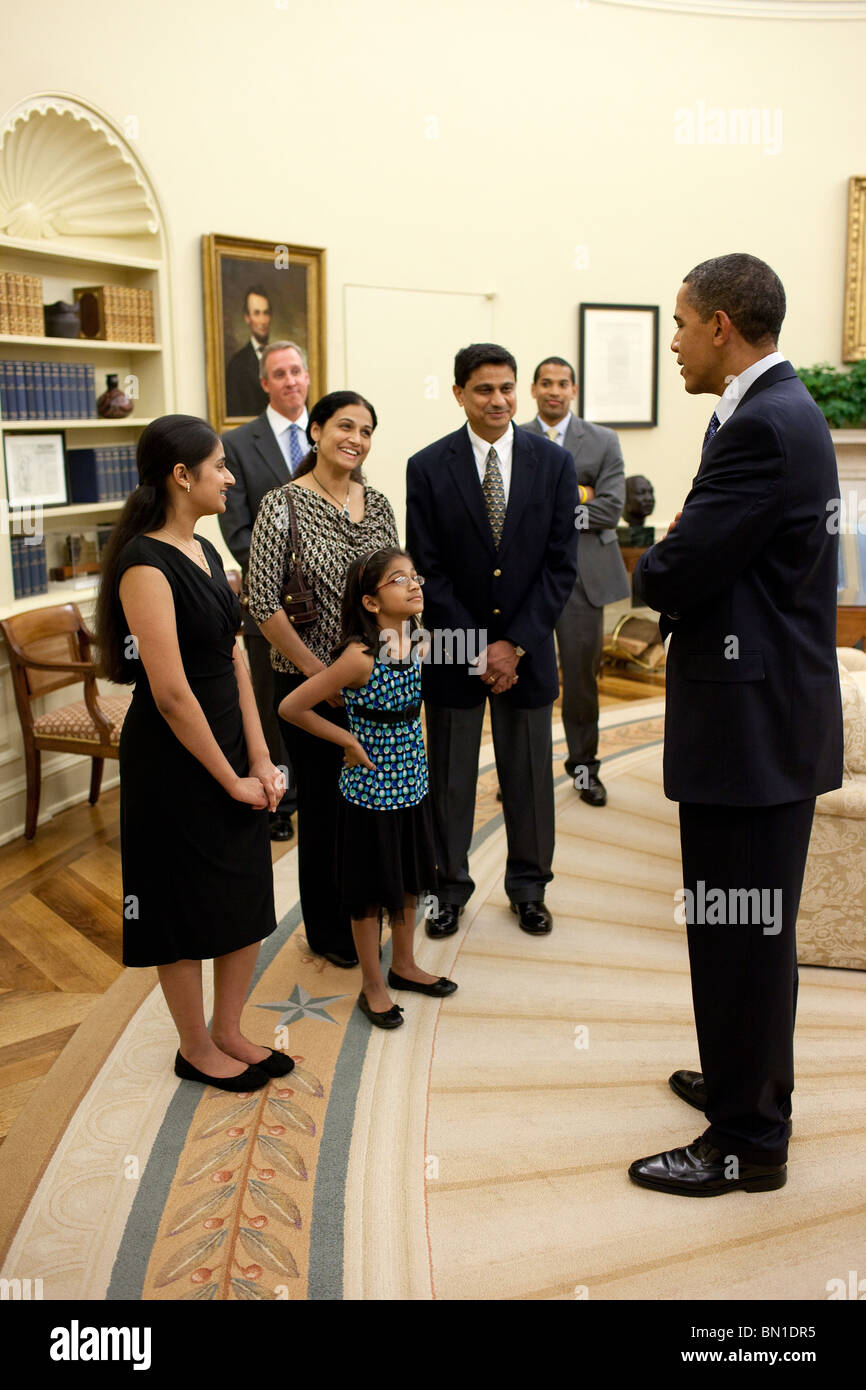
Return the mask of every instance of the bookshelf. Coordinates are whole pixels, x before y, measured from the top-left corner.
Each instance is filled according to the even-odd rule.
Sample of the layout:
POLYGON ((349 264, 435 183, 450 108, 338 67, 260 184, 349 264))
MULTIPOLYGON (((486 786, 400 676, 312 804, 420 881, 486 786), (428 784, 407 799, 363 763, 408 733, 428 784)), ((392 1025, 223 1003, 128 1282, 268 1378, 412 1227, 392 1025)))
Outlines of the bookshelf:
MULTIPOLYGON (((31 322, 26 333, 0 332, 0 361, 93 366, 96 397, 103 393, 109 373, 134 397, 134 414, 120 421, 97 418, 11 419, 0 410, 0 617, 66 602, 75 602, 91 624, 99 575, 83 572, 73 579, 48 581, 48 592, 15 598, 13 584, 12 533, 25 508, 8 506, 6 442, 10 435, 63 432, 66 450, 134 445, 142 429, 153 419, 174 409, 174 370, 171 335, 168 245, 158 198, 135 145, 107 115, 81 97, 59 93, 38 93, 18 103, 0 117, 0 272, 41 278, 43 304, 73 303, 75 288, 109 285, 151 291, 154 342, 56 337, 35 332, 31 322)), ((24 816, 24 783, 21 741, 5 651, 0 643, 0 681, 5 685, 0 727, 0 844, 22 833, 24 816)), ((50 563, 49 544, 110 524, 119 514, 123 500, 45 505, 40 516, 50 563)), ((70 755, 43 756, 42 818, 86 797, 90 766, 70 755)), ((44 710, 75 697, 67 689, 45 697, 44 710)), ((105 787, 117 779, 114 767, 106 766, 105 787)), ((121 320, 131 338, 138 324, 131 319, 121 320)))
MULTIPOLYGON (((107 375, 116 374, 121 387, 130 382, 135 403, 134 413, 125 419, 77 418, 28 420, 10 419, 0 411, 0 503, 7 501, 6 444, 7 435, 63 431, 66 450, 116 444, 134 444, 146 423, 172 408, 173 389, 170 355, 164 343, 161 325, 167 322, 167 276, 162 235, 157 231, 144 234, 155 254, 139 255, 123 249, 129 237, 89 237, 87 246, 67 237, 35 239, 0 236, 0 270, 15 274, 37 275, 41 278, 43 303, 73 302, 74 287, 108 283, 152 291, 157 341, 150 343, 0 333, 0 360, 88 364, 94 367, 96 396, 102 393, 107 375)), ((92 602, 96 592, 96 583, 81 584, 80 580, 49 581, 48 592, 16 599, 14 592, 10 538, 17 512, 0 505, 6 534, 0 535, 0 617, 61 601, 92 602)), ((56 533, 71 534, 76 523, 89 530, 97 518, 102 524, 119 514, 123 501, 46 506, 41 515, 48 550, 56 533)))

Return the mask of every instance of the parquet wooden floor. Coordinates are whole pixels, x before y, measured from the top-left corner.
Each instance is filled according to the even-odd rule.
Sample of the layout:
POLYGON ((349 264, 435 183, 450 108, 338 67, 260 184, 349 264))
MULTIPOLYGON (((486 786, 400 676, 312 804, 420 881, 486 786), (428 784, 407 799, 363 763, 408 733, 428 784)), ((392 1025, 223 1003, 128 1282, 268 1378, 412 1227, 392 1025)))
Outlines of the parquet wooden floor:
MULTIPOLYGON (((29 1097, 90 1010, 122 970, 122 906, 118 787, 111 789, 94 808, 85 802, 65 811, 39 827, 34 843, 19 839, 0 849, 0 1145, 29 1097)), ((658 686, 618 680, 616 690, 600 685, 601 706, 617 705, 628 699, 658 697, 658 686)), ((274 862, 295 847, 296 838, 271 846, 274 862)))

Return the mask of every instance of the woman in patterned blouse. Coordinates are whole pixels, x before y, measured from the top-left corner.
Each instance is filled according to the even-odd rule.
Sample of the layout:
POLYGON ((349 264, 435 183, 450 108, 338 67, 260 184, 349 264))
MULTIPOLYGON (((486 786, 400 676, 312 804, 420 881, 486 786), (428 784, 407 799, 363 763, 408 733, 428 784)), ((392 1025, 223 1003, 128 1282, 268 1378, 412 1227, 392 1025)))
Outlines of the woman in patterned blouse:
MULTIPOLYGON (((340 638, 340 611, 346 573, 352 561, 360 554, 399 544, 394 513, 384 495, 365 484, 361 471, 377 422, 374 408, 356 392, 342 391, 327 394, 310 411, 307 433, 313 448, 288 484, 265 495, 252 532, 249 568, 249 611, 271 644, 276 705, 305 680, 328 666, 340 638), (303 574, 316 595, 319 619, 296 630, 281 605, 281 593, 289 574, 291 543, 287 496, 292 500, 300 539, 303 574)), ((339 778, 342 764, 342 749, 281 720, 281 728, 297 784, 299 820, 299 886, 306 933, 310 948, 336 965, 355 966, 357 961, 349 914, 341 905, 334 869, 339 778)), ((336 697, 316 707, 316 713, 348 730, 348 721, 342 702, 336 697)))

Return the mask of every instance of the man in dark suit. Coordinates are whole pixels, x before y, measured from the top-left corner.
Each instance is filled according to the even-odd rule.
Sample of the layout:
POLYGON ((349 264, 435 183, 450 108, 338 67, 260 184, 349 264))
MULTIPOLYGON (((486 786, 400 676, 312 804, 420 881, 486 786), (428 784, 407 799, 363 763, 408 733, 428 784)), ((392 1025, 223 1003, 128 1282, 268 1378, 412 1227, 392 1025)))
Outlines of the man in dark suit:
POLYGON ((677 297, 673 345, 687 392, 721 396, 709 422, 697 477, 669 534, 639 559, 634 591, 661 614, 662 633, 670 633, 664 761, 665 795, 679 802, 684 888, 677 896, 676 920, 687 922, 692 988, 702 1073, 678 1071, 669 1079, 674 1092, 707 1115, 709 1129, 690 1145, 638 1160, 628 1170, 634 1181, 651 1188, 686 1195, 714 1195, 732 1190, 767 1191, 784 1185, 790 1127, 797 976, 795 926, 816 796, 842 784, 842 727, 835 638, 838 539, 828 526, 828 505, 838 494, 836 459, 824 417, 776 346, 785 311, 785 291, 770 266, 750 255, 734 254, 702 263, 687 275, 677 297))
MULTIPOLYGON (((265 493, 287 482, 308 451, 306 399, 310 381, 305 356, 297 344, 281 341, 266 347, 262 355, 260 393, 269 404, 257 418, 223 436, 227 463, 236 483, 228 492, 225 511, 219 517, 220 528, 229 549, 247 575, 252 528, 265 493)), ((270 645, 248 613, 243 626, 255 696, 271 758, 275 765, 289 766, 274 707, 273 673, 270 660, 270 645)), ((291 815, 296 807, 296 792, 290 775, 288 789, 277 811, 271 815, 271 839, 284 840, 292 837, 291 815)))
POLYGON ((550 881, 554 836, 551 714, 559 683, 552 630, 576 579, 576 479, 572 459, 563 449, 511 425, 516 406, 516 362, 511 354, 496 344, 474 344, 456 354, 454 396, 466 412, 467 424, 409 459, 407 475, 407 545, 417 569, 426 579, 423 623, 434 634, 433 657, 423 667, 432 808, 439 875, 437 915, 426 922, 428 935, 441 938, 457 930, 459 915, 475 887, 468 870, 482 723, 489 694, 492 732, 508 842, 505 889, 524 931, 540 935, 551 931, 551 916, 544 903, 545 885, 550 881))
POLYGON ((267 292, 260 286, 252 286, 246 292, 244 306, 244 318, 250 330, 250 340, 229 361, 226 368, 226 409, 228 417, 257 416, 262 411, 263 396, 260 384, 262 354, 267 346, 272 312, 267 292))
POLYGON ((616 432, 578 418, 571 409, 576 393, 574 370, 564 358, 553 356, 537 365, 531 390, 538 407, 538 416, 521 427, 559 443, 571 454, 576 468, 579 502, 577 517, 580 537, 577 580, 556 626, 562 678, 562 715, 568 748, 565 767, 583 801, 597 807, 606 805, 606 790, 598 776, 598 673, 602 655, 604 605, 630 596, 630 585, 614 530, 621 517, 625 495, 624 464, 616 432))

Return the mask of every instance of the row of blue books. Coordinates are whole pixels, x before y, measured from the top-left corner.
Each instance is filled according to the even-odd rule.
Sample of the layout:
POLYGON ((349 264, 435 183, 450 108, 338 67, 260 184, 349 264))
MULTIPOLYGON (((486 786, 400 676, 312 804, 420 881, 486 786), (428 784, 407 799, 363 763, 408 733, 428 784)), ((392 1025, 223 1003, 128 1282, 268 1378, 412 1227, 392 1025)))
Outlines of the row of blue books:
POLYGON ((21 361, 1 360, 0 365, 0 410, 5 421, 50 420, 96 418, 95 370, 93 365, 45 361, 21 361))
POLYGON ((123 500, 139 484, 135 444, 69 449, 67 455, 68 490, 70 503, 85 503, 123 500))
POLYGON ((22 598, 48 592, 46 547, 44 539, 36 544, 27 544, 24 537, 10 537, 13 571, 14 598, 22 598))

